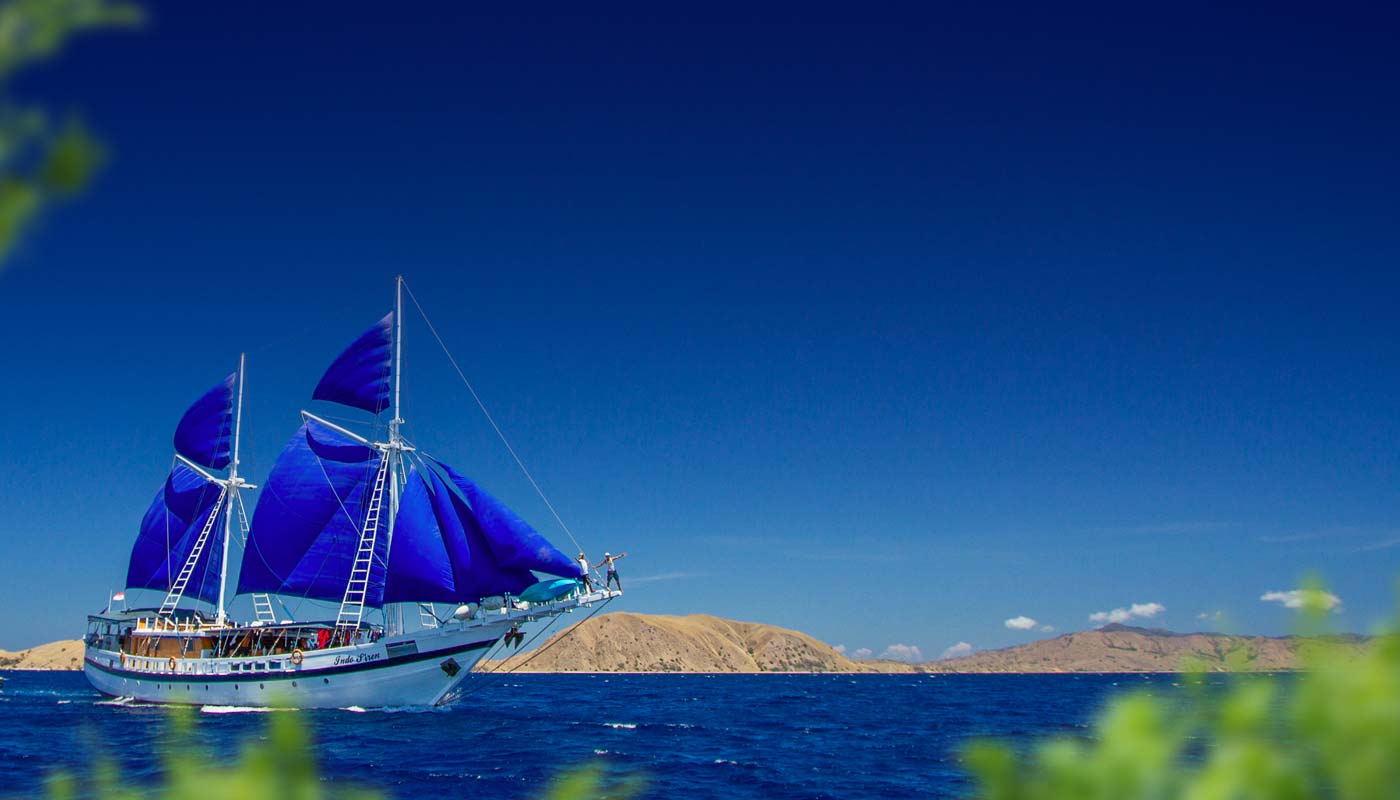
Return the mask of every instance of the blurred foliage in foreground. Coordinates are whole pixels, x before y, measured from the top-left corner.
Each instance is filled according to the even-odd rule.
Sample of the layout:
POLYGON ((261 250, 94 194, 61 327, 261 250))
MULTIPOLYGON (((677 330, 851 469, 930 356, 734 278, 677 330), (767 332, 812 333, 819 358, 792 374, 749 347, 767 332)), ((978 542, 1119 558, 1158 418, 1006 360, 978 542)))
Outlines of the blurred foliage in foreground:
MULTIPOLYGON (((53 800, 75 800, 79 798, 102 798, 106 800, 135 800, 139 798, 161 798, 165 800, 244 800, 248 798, 276 798, 280 800, 319 800, 323 798, 372 799, 386 797, 378 791, 344 782, 323 780, 317 767, 312 742, 298 712, 271 712, 269 716, 267 736, 248 742, 238 760, 230 765, 220 765, 195 746, 178 749, 166 758, 163 782, 144 784, 124 779, 111 762, 99 762, 91 775, 80 778, 67 774, 56 775, 49 783, 49 797, 53 800)), ((636 796, 643 785, 639 778, 619 778, 598 765, 590 765, 562 774, 543 796, 549 800, 590 800, 594 798, 614 798, 622 800, 636 796)), ((194 742, 198 739, 190 709, 175 709, 172 718, 177 740, 194 742)))
MULTIPOLYGON (((1364 656, 1345 655, 1325 637, 1311 638, 1302 645, 1305 672, 1279 679, 1268 677, 1237 678, 1222 692, 1209 691, 1198 679, 1187 698, 1164 699, 1138 693, 1117 698, 1106 707, 1087 741, 1063 737, 1043 741, 1024 753, 1002 743, 982 742, 969 747, 963 756, 977 783, 977 796, 990 800, 1171 800, 1300 800, 1307 797, 1358 800, 1400 797, 1400 638, 1393 629, 1375 638, 1364 656)), ((1317 621, 1323 612, 1320 606, 1309 615, 1317 621)))
POLYGON ((101 145, 73 114, 56 123, 45 110, 20 106, 10 95, 10 85, 17 71, 57 55, 71 37, 86 31, 136 25, 142 20, 140 10, 132 5, 101 0, 10 0, 0 6, 0 267, 21 235, 47 203, 83 190, 104 158, 101 145))

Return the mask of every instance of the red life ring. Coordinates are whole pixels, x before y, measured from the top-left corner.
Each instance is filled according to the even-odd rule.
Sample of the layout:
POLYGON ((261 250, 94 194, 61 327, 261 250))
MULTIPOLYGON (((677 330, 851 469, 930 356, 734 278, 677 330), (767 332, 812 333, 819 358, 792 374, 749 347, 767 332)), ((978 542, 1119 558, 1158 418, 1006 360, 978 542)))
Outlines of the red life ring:
POLYGON ((168 666, 170 671, 172 672, 176 671, 177 665, 177 661, 175 657, 170 657, 168 660, 168 666))
POLYGON ((299 649, 294 649, 291 654, 290 659, 293 664, 298 666, 302 664, 304 659, 304 653, 299 649))

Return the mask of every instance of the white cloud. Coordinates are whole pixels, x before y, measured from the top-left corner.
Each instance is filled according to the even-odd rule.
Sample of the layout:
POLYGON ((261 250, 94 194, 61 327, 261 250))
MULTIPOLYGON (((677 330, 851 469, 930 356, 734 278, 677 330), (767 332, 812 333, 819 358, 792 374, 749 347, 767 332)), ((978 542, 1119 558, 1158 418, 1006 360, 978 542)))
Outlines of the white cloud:
POLYGON ((843 644, 837 644, 832 649, 836 652, 840 654, 845 654, 847 647, 843 644))
POLYGON ((958 643, 944 650, 940 656, 940 659, 948 659, 961 658, 970 655, 973 651, 973 646, 966 642, 958 642, 958 643))
POLYGON ((1166 607, 1159 603, 1152 602, 1148 603, 1134 603, 1125 608, 1116 608, 1110 611, 1095 612, 1089 616, 1089 621, 1097 623, 1125 623, 1136 618, 1149 618, 1154 617, 1165 611, 1166 607))
POLYGON ((925 659, 917 646, 898 644, 893 644, 889 646, 880 654, 880 658, 907 662, 912 663, 922 662, 925 659))
POLYGON ((1026 616, 1022 615, 1007 619, 1004 622, 1005 627, 1011 629, 1024 631, 1034 629, 1038 624, 1036 620, 1026 616))
POLYGON ((852 654, 855 659, 865 659, 869 658, 873 655, 873 651, 868 648, 859 648, 852 654))
POLYGON ((630 584, 646 584, 658 582, 667 582, 677 580, 682 580, 707 577, 710 573, 698 572, 668 572, 652 575, 637 576, 627 578, 630 584))
POLYGON ((1223 611, 1217 610, 1212 612, 1202 612, 1197 615, 1198 620, 1220 621, 1224 616, 1223 611))
POLYGON ((1055 630, 1054 626, 1048 625, 1042 625, 1039 630, 1046 633, 1052 632, 1055 630))
POLYGON ((1357 552, 1366 552, 1393 548, 1400 545, 1400 537, 1393 537, 1378 541, 1356 548, 1357 552))
POLYGON ((1329 611, 1333 611, 1342 604, 1342 600, 1336 595, 1326 591, 1311 589, 1295 589, 1286 591, 1269 591, 1260 596, 1260 600, 1264 602, 1277 602, 1288 608, 1299 609, 1314 607, 1329 611))

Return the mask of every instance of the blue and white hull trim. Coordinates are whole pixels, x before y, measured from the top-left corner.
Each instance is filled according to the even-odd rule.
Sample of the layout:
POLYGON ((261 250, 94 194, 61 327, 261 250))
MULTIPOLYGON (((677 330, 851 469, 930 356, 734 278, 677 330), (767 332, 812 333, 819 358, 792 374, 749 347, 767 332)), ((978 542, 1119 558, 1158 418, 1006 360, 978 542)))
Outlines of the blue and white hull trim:
POLYGON ((86 651, 84 670, 91 684, 103 694, 142 702, 220 706, 318 708, 429 706, 438 704, 469 675, 473 667, 511 627, 507 622, 488 628, 427 630, 409 636, 304 653, 296 664, 290 654, 253 658, 184 659, 141 657, 92 648, 86 651))

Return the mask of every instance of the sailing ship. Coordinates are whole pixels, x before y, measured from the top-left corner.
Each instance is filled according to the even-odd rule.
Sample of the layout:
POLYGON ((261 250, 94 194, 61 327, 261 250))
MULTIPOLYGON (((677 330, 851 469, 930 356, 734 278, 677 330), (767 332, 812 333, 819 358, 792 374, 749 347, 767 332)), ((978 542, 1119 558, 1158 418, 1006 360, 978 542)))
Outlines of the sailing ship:
POLYGON ((83 670, 102 694, 145 702, 223 706, 325 708, 437 705, 452 700, 478 661, 498 644, 520 646, 522 625, 609 601, 622 592, 595 589, 581 578, 581 566, 471 479, 415 446, 402 433, 400 377, 404 283, 397 277, 394 310, 347 346, 326 371, 311 398, 369 412, 382 435, 364 436, 303 409, 301 424, 274 463, 249 520, 243 494, 258 488, 239 472, 245 362, 187 410, 175 430, 172 469, 143 519, 129 560, 126 587, 165 592, 159 607, 129 609, 112 607, 89 617, 83 670), (232 596, 250 596, 253 618, 235 622, 227 608, 232 596), (229 558, 236 528, 243 552, 236 587, 229 586, 229 558))

